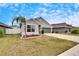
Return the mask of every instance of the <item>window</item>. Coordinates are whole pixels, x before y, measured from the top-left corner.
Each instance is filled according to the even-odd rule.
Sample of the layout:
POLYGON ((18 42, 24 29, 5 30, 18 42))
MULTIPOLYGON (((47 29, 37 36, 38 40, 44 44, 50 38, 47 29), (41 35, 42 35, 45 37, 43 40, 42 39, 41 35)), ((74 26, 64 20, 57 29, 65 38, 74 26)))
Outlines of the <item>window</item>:
POLYGON ((27 25, 27 32, 31 32, 31 26, 29 25, 27 25))
POLYGON ((35 32, 35 26, 33 25, 27 25, 27 32, 35 32))

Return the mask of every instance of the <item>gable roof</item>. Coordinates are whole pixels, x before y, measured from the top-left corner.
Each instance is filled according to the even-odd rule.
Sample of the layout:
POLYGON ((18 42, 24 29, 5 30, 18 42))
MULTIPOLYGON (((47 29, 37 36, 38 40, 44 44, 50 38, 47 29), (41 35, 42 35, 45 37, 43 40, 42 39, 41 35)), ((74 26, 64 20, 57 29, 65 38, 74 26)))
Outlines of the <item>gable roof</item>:
POLYGON ((46 20, 41 17, 37 17, 37 18, 34 19, 42 24, 45 24, 49 25, 49 24, 46 20))
POLYGON ((72 25, 70 25, 66 23, 59 23, 57 24, 52 24, 50 25, 54 28, 59 28, 63 27, 68 28, 72 28, 72 25))
POLYGON ((36 17, 38 18, 33 18, 28 20, 28 21, 32 21, 39 25, 41 25, 43 27, 50 27, 51 26, 46 20, 41 17, 36 17))
POLYGON ((7 28, 11 28, 11 27, 1 22, 0 21, 0 26, 3 27, 7 28))

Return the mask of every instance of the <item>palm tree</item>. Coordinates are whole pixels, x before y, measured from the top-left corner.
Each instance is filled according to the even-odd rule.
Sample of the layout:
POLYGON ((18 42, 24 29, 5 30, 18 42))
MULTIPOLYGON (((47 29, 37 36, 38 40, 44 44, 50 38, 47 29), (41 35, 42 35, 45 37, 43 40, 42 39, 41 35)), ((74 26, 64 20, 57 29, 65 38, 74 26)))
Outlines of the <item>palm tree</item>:
POLYGON ((21 31, 21 37, 24 37, 22 36, 26 37, 26 21, 24 17, 20 16, 19 17, 15 17, 12 21, 12 27, 15 20, 18 24, 19 22, 19 24, 21 31), (23 35, 23 33, 24 33, 24 34, 23 35))

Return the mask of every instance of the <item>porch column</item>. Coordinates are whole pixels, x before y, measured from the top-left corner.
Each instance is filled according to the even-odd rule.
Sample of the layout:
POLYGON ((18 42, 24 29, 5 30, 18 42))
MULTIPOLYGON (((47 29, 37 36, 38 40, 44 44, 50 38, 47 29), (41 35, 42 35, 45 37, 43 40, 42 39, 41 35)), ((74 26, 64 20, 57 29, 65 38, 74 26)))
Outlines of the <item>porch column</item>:
POLYGON ((52 32, 52 25, 51 27, 51 34, 52 32))

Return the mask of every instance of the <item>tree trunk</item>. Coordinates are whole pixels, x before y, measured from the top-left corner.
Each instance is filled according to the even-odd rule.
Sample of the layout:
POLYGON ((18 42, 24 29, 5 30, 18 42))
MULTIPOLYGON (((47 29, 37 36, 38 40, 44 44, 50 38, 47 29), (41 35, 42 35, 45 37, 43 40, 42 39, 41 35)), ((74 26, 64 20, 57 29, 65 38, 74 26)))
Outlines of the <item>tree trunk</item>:
POLYGON ((24 31, 25 29, 25 37, 27 37, 26 32, 26 21, 24 24, 24 29, 25 27, 24 31))
POLYGON ((26 37, 26 24, 23 22, 21 26, 21 39, 27 38, 26 37))
POLYGON ((20 24, 20 36, 22 36, 22 28, 21 30, 22 24, 20 22, 19 26, 20 24))

